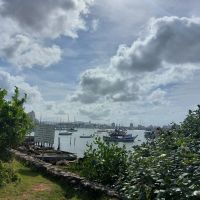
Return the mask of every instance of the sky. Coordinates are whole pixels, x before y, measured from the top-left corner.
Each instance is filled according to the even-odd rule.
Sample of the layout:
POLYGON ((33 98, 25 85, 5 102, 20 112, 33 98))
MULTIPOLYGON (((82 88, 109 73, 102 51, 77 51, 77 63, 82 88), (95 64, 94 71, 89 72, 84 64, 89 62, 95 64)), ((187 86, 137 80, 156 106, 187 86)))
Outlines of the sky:
POLYGON ((25 107, 27 112, 34 110, 37 117, 43 120, 64 121, 88 121, 109 124, 113 122, 123 125, 135 124, 152 125, 166 125, 172 122, 180 123, 185 117, 189 109, 195 109, 199 103, 200 95, 200 0, 194 0, 108 0, 0 0, 0 87, 8 90, 8 95, 12 95, 15 86, 20 88, 21 94, 28 93, 28 99, 25 107))

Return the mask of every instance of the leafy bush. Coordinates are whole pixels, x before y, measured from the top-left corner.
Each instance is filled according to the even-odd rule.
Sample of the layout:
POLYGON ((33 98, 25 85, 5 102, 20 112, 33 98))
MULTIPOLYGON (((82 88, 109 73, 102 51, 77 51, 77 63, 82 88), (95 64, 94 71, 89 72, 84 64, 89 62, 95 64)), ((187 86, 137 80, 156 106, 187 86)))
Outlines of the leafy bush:
POLYGON ((22 143, 28 131, 32 126, 30 119, 26 113, 25 114, 24 108, 23 106, 26 100, 26 96, 25 94, 23 98, 20 98, 20 96, 18 88, 16 86, 14 94, 9 101, 6 95, 7 95, 7 91, 3 89, 0 88, 0 186, 5 185, 5 184, 16 180, 18 178, 17 177, 9 161, 11 160, 11 155, 8 150, 8 149, 16 147, 22 143), (6 161, 9 163, 2 163, 6 161))
POLYGON ((81 174, 86 177, 92 180, 94 180, 100 182, 104 184, 110 184, 110 185, 114 184, 125 170, 127 166, 127 158, 128 156, 124 146, 123 148, 117 146, 116 144, 105 143, 104 141, 98 137, 99 138, 95 138, 95 140, 94 144, 88 145, 88 149, 85 151, 84 156, 84 160, 82 164, 82 170, 81 174))
POLYGON ((8 183, 13 182, 19 179, 18 178, 18 177, 13 169, 12 164, 10 163, 3 163, 1 160, 0 163, 0 187, 6 185, 8 183))
POLYGON ((11 99, 12 100, 8 100, 6 96, 7 95, 7 91, 0 88, 0 147, 1 151, 5 151, 8 148, 12 148, 17 146, 23 142, 25 136, 32 126, 31 127, 31 122, 29 117, 28 116, 25 112, 23 106, 26 100, 26 95, 22 98, 20 98, 20 96, 18 88, 16 86, 15 91, 15 92, 11 99))
POLYGON ((191 110, 189 110, 189 112, 186 118, 181 125, 181 128, 183 132, 184 132, 187 137, 189 134, 196 138, 200 138, 200 105, 198 105, 198 109, 193 111, 191 110))
POLYGON ((157 139, 149 143, 144 144, 141 146, 137 146, 130 157, 128 166, 125 174, 121 180, 119 186, 120 191, 124 199, 139 199, 143 200, 164 199, 178 199, 182 200, 187 199, 200 199, 200 138, 196 136, 200 134, 199 107, 197 111, 191 111, 182 124, 180 128, 167 132, 162 133, 157 139), (193 126, 194 122, 195 129, 193 126))

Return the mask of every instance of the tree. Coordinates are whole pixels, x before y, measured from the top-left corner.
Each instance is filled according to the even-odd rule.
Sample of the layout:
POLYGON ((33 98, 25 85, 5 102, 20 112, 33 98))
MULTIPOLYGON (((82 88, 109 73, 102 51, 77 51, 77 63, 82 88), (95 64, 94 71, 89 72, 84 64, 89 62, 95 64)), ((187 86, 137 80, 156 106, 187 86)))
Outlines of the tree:
POLYGON ((21 144, 23 141, 26 135, 32 126, 30 119, 26 113, 23 106, 26 101, 27 97, 26 93, 21 99, 20 95, 19 90, 16 86, 15 89, 14 94, 9 101, 7 97, 7 91, 4 89, 0 89, 0 148, 1 152, 5 152, 6 150, 7 149, 14 148, 21 144))
POLYGON ((200 137, 200 105, 198 105, 198 109, 193 111, 191 110, 190 109, 186 118, 181 125, 181 127, 186 136, 191 135, 197 139, 199 139, 200 137))
POLYGON ((88 147, 84 154, 84 160, 82 164, 82 169, 81 174, 89 179, 94 180, 100 182, 104 184, 112 185, 113 184, 118 180, 120 176, 125 170, 127 166, 126 165, 128 156, 126 151, 125 146, 119 148, 116 144, 106 143, 99 137, 97 137, 94 142, 93 144, 88 145, 88 147))
POLYGON ((161 134, 153 141, 144 144, 140 146, 136 146, 130 157, 128 166, 123 178, 119 183, 119 190, 123 198, 129 200, 135 199, 142 200, 156 200, 165 199, 172 200, 177 199, 181 200, 190 199, 195 200, 200 198, 200 158, 199 151, 200 153, 200 105, 197 110, 190 111, 186 118, 180 126, 172 127, 172 129, 161 134))

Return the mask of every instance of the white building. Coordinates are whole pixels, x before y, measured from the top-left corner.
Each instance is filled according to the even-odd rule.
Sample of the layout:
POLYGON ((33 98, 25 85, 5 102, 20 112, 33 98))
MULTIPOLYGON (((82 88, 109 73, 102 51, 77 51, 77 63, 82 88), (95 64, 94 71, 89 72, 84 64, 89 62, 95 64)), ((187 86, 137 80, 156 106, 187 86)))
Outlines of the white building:
POLYGON ((44 145, 45 145, 45 143, 52 146, 54 144, 55 132, 55 127, 54 125, 46 124, 39 124, 38 126, 37 124, 35 131, 35 135, 34 139, 35 143, 40 143, 44 145))

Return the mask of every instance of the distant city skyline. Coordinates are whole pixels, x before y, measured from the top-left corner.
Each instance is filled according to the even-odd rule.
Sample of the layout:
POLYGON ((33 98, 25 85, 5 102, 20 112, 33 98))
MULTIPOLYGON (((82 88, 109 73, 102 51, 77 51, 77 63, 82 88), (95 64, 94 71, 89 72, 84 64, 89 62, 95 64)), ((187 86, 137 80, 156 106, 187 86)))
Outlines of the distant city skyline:
MULTIPOLYGON (((37 125, 41 123, 42 124, 57 125, 60 129, 60 126, 61 124, 67 126, 69 129, 69 127, 84 128, 104 128, 114 129, 116 128, 125 127, 129 129, 143 130, 148 129, 150 129, 151 130, 161 126, 157 125, 159 124, 150 124, 146 125, 142 123, 138 124, 132 122, 129 124, 118 124, 114 122, 110 123, 112 124, 106 123, 101 123, 89 121, 61 121, 63 120, 57 121, 53 120, 55 121, 41 120, 43 119, 38 120, 35 115, 35 113, 36 112, 32 111, 28 113, 28 114, 31 120, 37 125)), ((161 127, 167 128, 171 127, 172 124, 166 124, 161 127)))
POLYGON ((8 0, 0 0, 0 21, 1 25, 0 40, 0 87, 7 89, 10 96, 14 90, 14 86, 18 86, 22 92, 28 93, 28 101, 26 105, 26 112, 34 110, 38 119, 53 121, 74 121, 91 121, 95 123, 104 123, 109 124, 113 122, 127 126, 131 123, 136 124, 151 125, 166 125, 172 122, 180 123, 185 117, 189 109, 195 109, 200 99, 200 59, 199 55, 200 49, 200 1, 196 0, 185 1, 181 0, 108 0, 50 0, 46 1, 38 0, 20 0, 16 1, 8 0))

